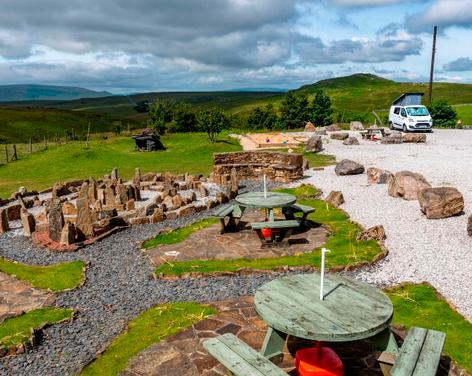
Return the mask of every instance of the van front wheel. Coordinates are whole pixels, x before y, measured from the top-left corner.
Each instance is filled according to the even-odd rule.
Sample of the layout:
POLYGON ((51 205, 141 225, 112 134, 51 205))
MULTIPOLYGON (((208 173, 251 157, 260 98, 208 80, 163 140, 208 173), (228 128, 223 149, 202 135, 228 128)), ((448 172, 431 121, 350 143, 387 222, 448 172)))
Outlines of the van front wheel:
POLYGON ((403 132, 406 133, 408 132, 407 126, 404 124, 403 127, 403 132))
POLYGON ((393 124, 393 122, 389 122, 389 129, 392 130, 394 129, 393 124))

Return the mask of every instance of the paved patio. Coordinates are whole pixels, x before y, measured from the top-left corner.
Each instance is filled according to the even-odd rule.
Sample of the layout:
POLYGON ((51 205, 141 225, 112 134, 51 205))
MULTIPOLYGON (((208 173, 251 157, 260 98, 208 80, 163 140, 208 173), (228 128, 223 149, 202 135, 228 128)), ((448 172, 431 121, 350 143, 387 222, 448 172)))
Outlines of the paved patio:
POLYGON ((52 304, 54 298, 53 294, 31 287, 27 282, 20 281, 13 277, 0 272, 0 322, 9 317, 16 316, 28 311, 52 304))
MULTIPOLYGON (((202 344, 205 339, 217 336, 226 333, 233 333, 252 347, 257 350, 261 348, 267 328, 263 321, 259 318, 253 307, 253 298, 246 297, 236 301, 219 302, 212 304, 218 309, 219 313, 196 324, 192 327, 173 336, 144 350, 131 359, 121 376, 223 376, 228 374, 224 367, 204 351, 202 344)), ((343 362, 346 375, 366 375, 373 376, 382 375, 376 359, 378 354, 372 351, 369 343, 364 341, 353 344, 330 344, 340 356, 343 362)), ((293 368, 294 360, 293 355, 297 349, 313 346, 313 341, 304 341, 289 337, 283 356, 275 360, 280 367, 293 376, 297 374, 293 368)))
POLYGON ((261 215, 256 212, 245 213, 240 226, 241 230, 237 232, 220 234, 221 226, 217 224, 194 232, 183 242, 169 245, 159 246, 147 251, 148 256, 154 265, 157 266, 165 262, 207 259, 263 258, 278 257, 309 252, 326 243, 329 234, 328 230, 309 221, 308 228, 294 233, 290 238, 290 244, 261 248, 261 243, 256 233, 250 227, 250 221, 261 221, 261 215))

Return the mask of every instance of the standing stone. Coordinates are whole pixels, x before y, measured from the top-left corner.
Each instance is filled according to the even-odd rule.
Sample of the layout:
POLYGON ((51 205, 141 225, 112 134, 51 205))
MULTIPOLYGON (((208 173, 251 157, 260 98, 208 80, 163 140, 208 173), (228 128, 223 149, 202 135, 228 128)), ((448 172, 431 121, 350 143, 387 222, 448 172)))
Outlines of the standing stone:
POLYGON ((100 187, 97 191, 97 199, 103 204, 105 204, 105 189, 101 188, 100 187))
POLYGON ((87 199, 88 197, 89 202, 95 202, 98 198, 98 194, 97 185, 96 181, 92 178, 91 178, 89 183, 88 192, 87 199))
POLYGON ((64 220, 62 211, 62 207, 61 200, 56 198, 51 200, 49 207, 49 213, 48 220, 49 228, 48 230, 49 234, 49 238, 54 241, 59 242, 61 238, 62 229, 64 225, 64 220))
POLYGON ((161 208, 155 208, 153 213, 150 218, 150 222, 153 223, 157 223, 165 220, 166 218, 166 216, 161 208))
POLYGON ((10 230, 7 211, 6 209, 0 209, 0 233, 4 233, 10 230))
POLYGON ((34 216, 26 210, 22 208, 21 213, 21 218, 23 229, 23 234, 28 237, 30 237, 35 230, 36 223, 35 220, 34 216))
POLYGON ((78 210, 77 217, 76 226, 79 234, 82 235, 82 234, 86 237, 90 237, 94 235, 93 233, 92 218, 88 200, 86 199, 77 199, 76 203, 77 207, 77 212, 78 210))
POLYGON ((112 185, 116 185, 118 182, 119 176, 118 178, 118 173, 117 168, 113 168, 110 177, 111 183, 112 185))
POLYGON ((389 179, 388 184, 388 194, 393 197, 401 197, 406 200, 418 200, 418 193, 423 189, 431 187, 430 183, 425 179, 423 175, 409 171, 401 171, 396 173, 393 177, 389 179))
POLYGON ((353 131, 360 131, 364 130, 364 126, 363 126, 362 122, 358 121, 351 121, 350 124, 350 130, 353 131))
POLYGON ((70 245, 74 244, 77 236, 77 232, 75 227, 74 224, 67 222, 63 228, 61 235, 60 243, 66 245, 70 245))
POLYGON ((177 194, 178 195, 173 196, 172 199, 173 208, 175 209, 180 207, 181 205, 182 207, 182 198, 181 196, 177 194))
POLYGON ((78 198, 83 199, 87 199, 89 194, 89 185, 87 181, 83 182, 80 189, 78 194, 78 198))
POLYGON ((206 187, 202 184, 198 189, 198 190, 200 197, 207 197, 208 195, 208 191, 206 187))
POLYGON ((314 135, 307 140, 305 146, 305 150, 306 152, 310 152, 317 153, 322 151, 323 149, 323 145, 321 136, 317 135, 314 135))
POLYGON ((239 185, 239 181, 237 172, 235 168, 234 167, 231 169, 230 180, 230 198, 234 198, 238 195, 239 185))
POLYGON ((133 199, 126 201, 126 211, 130 211, 135 210, 135 201, 133 199))
POLYGON ((116 193, 115 199, 115 203, 119 205, 123 204, 124 206, 128 200, 128 190, 126 186, 122 184, 118 184, 116 187, 115 191, 116 193))
POLYGON ((326 197, 325 201, 331 205, 335 207, 339 207, 341 205, 345 202, 343 195, 341 191, 331 191, 329 195, 326 197))
POLYGON ((307 122, 305 125, 304 131, 307 132, 314 132, 316 131, 316 127, 311 122, 307 122))
POLYGON ((108 206, 113 206, 115 203, 115 191, 113 187, 111 186, 109 186, 105 188, 105 205, 108 206))
POLYGON ((141 170, 139 168, 135 168, 135 172, 133 180, 133 184, 137 186, 141 186, 140 185, 142 179, 141 170))
POLYGON ((418 194, 418 200, 422 211, 428 219, 438 219, 445 218, 460 214, 464 208, 464 199, 461 193, 456 188, 450 187, 437 187, 435 188, 428 188, 421 190, 418 194))

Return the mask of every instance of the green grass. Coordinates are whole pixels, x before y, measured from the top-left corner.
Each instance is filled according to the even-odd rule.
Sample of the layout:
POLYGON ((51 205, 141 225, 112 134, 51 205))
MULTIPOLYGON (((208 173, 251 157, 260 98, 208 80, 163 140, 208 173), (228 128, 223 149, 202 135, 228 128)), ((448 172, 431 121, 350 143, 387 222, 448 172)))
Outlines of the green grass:
POLYGON ((0 271, 10 275, 14 275, 18 279, 26 281, 35 287, 56 292, 74 288, 81 284, 84 278, 84 263, 81 261, 77 261, 47 266, 33 266, 15 262, 0 258, 0 271))
POLYGON ((49 307, 31 311, 19 316, 7 319, 0 324, 0 348, 6 348, 23 343, 29 339, 32 328, 39 328, 44 326, 61 322, 72 317, 73 311, 72 309, 65 309, 49 307))
POLYGON ((83 143, 70 143, 35 153, 15 162, 0 166, 0 197, 7 197, 20 186, 24 186, 31 190, 38 190, 50 187, 57 181, 62 181, 86 178, 92 176, 96 178, 100 178, 114 167, 118 168, 120 176, 126 179, 133 177, 135 167, 140 167, 143 173, 151 171, 181 173, 200 173, 207 174, 212 170, 214 152, 238 151, 242 149, 237 140, 221 135, 216 143, 209 143, 205 134, 197 133, 165 135, 162 140, 168 150, 155 152, 134 152, 134 140, 128 137, 111 137, 106 140, 96 140, 91 142, 87 149, 83 143))
POLYGON ((467 125, 472 126, 472 104, 468 105, 458 106, 455 106, 455 110, 457 111, 459 119, 460 119, 463 125, 467 125))
POLYGON ((407 327, 418 326, 441 331, 446 333, 446 342, 443 352, 456 361, 459 366, 472 373, 472 324, 464 319, 461 315, 451 308, 446 301, 439 299, 434 289, 427 285, 406 285, 401 287, 386 290, 393 303, 394 307, 394 313, 393 322, 407 327))
POLYGON ((310 168, 323 167, 330 166, 328 165, 333 165, 337 162, 335 156, 316 153, 303 152, 301 153, 305 156, 303 157, 308 160, 310 168))
POLYGON ((193 303, 168 303, 170 304, 159 305, 144 312, 130 322, 127 330, 116 338, 103 354, 102 354, 92 363, 85 367, 81 374, 84 376, 110 376, 119 374, 125 367, 129 359, 144 349, 186 328, 212 314, 216 312, 213 308, 193 303))
POLYGON ((153 238, 143 242, 142 247, 148 249, 156 247, 160 245, 166 245, 178 243, 183 241, 194 232, 210 226, 215 224, 219 222, 219 220, 215 218, 207 218, 187 226, 166 232, 161 233, 153 238))
MULTIPOLYGON (((356 237, 361 228, 350 221, 347 215, 342 211, 328 205, 325 201, 303 198, 307 196, 307 187, 293 189, 284 189, 283 192, 295 194, 299 197, 298 203, 315 207, 316 211, 307 218, 315 222, 326 225, 331 229, 332 233, 324 247, 332 250, 326 262, 327 267, 344 266, 352 265, 362 262, 370 262, 382 251, 377 241, 365 241, 357 242, 356 237)), ((207 273, 228 271, 233 272, 243 268, 263 270, 270 270, 280 267, 287 266, 291 267, 308 265, 316 267, 320 266, 320 247, 311 252, 298 255, 275 258, 220 260, 196 260, 161 264, 155 271, 156 275, 165 275, 181 276, 187 272, 207 273)), ((309 195, 314 194, 315 191, 308 191, 309 195)))

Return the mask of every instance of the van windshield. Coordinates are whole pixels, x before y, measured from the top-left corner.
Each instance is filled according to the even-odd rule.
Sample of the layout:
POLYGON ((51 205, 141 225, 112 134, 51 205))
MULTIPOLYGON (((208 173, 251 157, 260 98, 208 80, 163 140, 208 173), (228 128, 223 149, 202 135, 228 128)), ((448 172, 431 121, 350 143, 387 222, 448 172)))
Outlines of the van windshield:
POLYGON ((408 115, 413 116, 428 116, 429 114, 429 113, 426 107, 422 106, 418 107, 407 107, 406 109, 408 113, 408 115))

